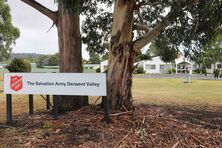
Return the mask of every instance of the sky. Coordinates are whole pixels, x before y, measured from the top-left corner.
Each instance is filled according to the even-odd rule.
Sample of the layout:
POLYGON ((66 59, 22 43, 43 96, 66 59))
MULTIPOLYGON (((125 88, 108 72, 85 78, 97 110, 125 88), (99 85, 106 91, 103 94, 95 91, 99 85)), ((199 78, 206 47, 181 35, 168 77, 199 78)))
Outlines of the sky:
MULTIPOLYGON (((58 52, 58 41, 57 30, 55 26, 49 31, 49 30, 53 23, 50 19, 43 15, 39 12, 38 11, 19 0, 8 0, 8 3, 11 9, 12 20, 13 24, 15 27, 19 28, 20 32, 20 38, 16 40, 16 45, 14 46, 12 51, 15 53, 31 53, 52 54, 58 52)), ((45 6, 51 9, 52 10, 57 10, 57 6, 54 2, 54 0, 36 0, 45 6)), ((83 54, 82 54, 84 59, 88 59, 90 57, 89 56, 85 49, 84 50, 85 46, 83 46, 83 54)))

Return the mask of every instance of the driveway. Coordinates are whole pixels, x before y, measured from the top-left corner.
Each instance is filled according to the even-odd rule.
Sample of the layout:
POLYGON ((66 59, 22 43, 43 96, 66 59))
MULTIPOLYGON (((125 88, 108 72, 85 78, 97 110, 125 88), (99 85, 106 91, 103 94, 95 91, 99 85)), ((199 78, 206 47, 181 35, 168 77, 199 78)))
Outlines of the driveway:
MULTIPOLYGON (((137 78, 173 78, 184 79, 188 79, 186 78, 190 75, 186 74, 146 74, 142 75, 135 75, 132 77, 137 78)), ((207 75, 207 76, 199 74, 193 74, 192 76, 191 74, 191 79, 207 80, 215 80, 215 77, 214 79, 213 75, 207 75)), ((220 79, 216 79, 219 80, 222 80, 222 78, 218 78, 220 79)))

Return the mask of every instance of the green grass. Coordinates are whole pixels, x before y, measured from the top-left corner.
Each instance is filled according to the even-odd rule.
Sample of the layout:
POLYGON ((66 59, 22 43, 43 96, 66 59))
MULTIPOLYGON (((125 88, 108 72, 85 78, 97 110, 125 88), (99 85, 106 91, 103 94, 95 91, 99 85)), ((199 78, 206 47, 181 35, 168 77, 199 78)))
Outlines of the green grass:
POLYGON ((135 99, 135 103, 143 103, 164 104, 172 104, 193 105, 203 105, 222 106, 222 81, 208 80, 192 80, 192 83, 184 83, 185 79, 160 79, 148 78, 150 79, 135 78, 133 82, 133 95, 135 99))
MULTIPOLYGON (((213 108, 214 107, 222 107, 222 81, 208 80, 192 80, 192 83, 184 83, 185 79, 163 79, 145 78, 147 79, 141 78, 135 78, 133 81, 133 93, 134 103, 137 104, 143 103, 147 104, 166 105, 177 105, 196 106, 198 107, 205 106, 213 108)), ((17 115, 21 113, 28 113, 28 95, 13 95, 13 115, 17 115)), ((5 119, 5 96, 2 91, 3 91, 3 87, 2 74, 0 74, 0 122, 5 119)), ((44 109, 45 111, 45 101, 37 94, 34 98, 35 104, 34 106, 35 110, 44 109)), ((95 102, 92 98, 91 103, 95 102)))

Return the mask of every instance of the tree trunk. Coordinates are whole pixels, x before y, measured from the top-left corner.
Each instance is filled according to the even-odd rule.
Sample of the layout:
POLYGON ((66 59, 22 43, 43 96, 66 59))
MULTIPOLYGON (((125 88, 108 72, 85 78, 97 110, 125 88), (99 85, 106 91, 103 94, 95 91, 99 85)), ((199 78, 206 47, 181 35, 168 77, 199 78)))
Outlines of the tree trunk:
MULTIPOLYGON (((63 4, 59 4, 58 9, 58 11, 53 11, 42 5, 38 2, 34 0, 20 0, 22 1, 28 5, 34 8, 52 20, 54 24, 56 24, 58 30, 59 50, 59 52, 60 72, 66 72, 66 73, 70 72, 81 73, 83 70, 82 65, 81 44, 80 28, 79 19, 79 14, 74 14, 74 12, 70 13, 69 14, 68 9, 65 10, 62 5, 63 4)), ((79 108, 83 106, 88 105, 88 97, 72 96, 59 96, 59 111, 61 112, 65 111, 79 108)), ((75 5, 79 5, 80 1, 72 0, 71 4, 75 5)))
MULTIPOLYGON (((69 72, 79 73, 83 72, 82 60, 81 45, 80 27, 79 20, 79 15, 77 14, 70 14, 66 11, 60 6, 59 5, 58 14, 58 18, 57 27, 58 31, 59 49, 59 54, 60 72, 70 73, 69 72)), ((83 106, 88 105, 88 97, 80 96, 59 96, 59 111, 62 112, 83 107, 83 106)))
POLYGON ((132 91, 131 93, 132 83, 133 61, 135 54, 133 48, 133 41, 132 43, 133 35, 132 33, 133 29, 133 11, 135 6, 134 1, 130 0, 126 1, 127 0, 116 0, 115 5, 113 17, 113 24, 112 29, 111 40, 109 60, 107 77, 108 83, 108 96, 111 109, 125 109, 130 110, 134 109, 132 101, 132 91))

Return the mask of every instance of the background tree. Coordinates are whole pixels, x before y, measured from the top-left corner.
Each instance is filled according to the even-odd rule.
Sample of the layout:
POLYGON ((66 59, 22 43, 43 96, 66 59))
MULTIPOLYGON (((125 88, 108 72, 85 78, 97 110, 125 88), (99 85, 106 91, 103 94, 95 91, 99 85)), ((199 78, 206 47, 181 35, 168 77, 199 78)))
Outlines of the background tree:
POLYGON ((216 70, 216 62, 222 62, 222 35, 219 35, 217 38, 212 41, 211 42, 211 43, 206 45, 203 49, 203 53, 204 59, 205 60, 207 64, 213 64, 214 66, 214 70, 216 70))
POLYGON ((51 66, 58 66, 59 64, 59 54, 57 53, 58 54, 51 55, 48 60, 48 64, 46 65, 51 66))
POLYGON ((30 63, 36 63, 37 62, 37 58, 33 58, 31 54, 29 54, 25 59, 30 63))
POLYGON ((58 66, 59 64, 59 54, 57 53, 53 55, 42 55, 38 58, 37 63, 37 67, 42 68, 44 66, 58 66))
POLYGON ((90 52, 89 55, 89 62, 88 60, 89 64, 100 64, 100 58, 99 54, 98 54, 94 52, 90 52))
MULTIPOLYGON (((157 44, 154 44, 161 49, 165 55, 176 55, 180 47, 185 48, 188 55, 190 51, 194 51, 199 49, 215 36, 216 32, 222 21, 222 2, 217 0, 170 0, 162 1, 164 0, 115 0, 114 5, 114 11, 112 17, 108 19, 109 13, 101 10, 97 10, 98 14, 98 18, 94 19, 97 15, 89 16, 84 23, 86 29, 82 31, 87 35, 92 34, 98 34, 102 33, 104 36, 110 33, 106 33, 110 26, 110 21, 113 20, 110 40, 108 74, 107 73, 108 85, 108 96, 111 108, 120 109, 133 109, 131 88, 132 86, 132 81, 133 61, 143 47, 144 48, 148 43, 153 41, 157 44), (169 48, 161 48, 166 46, 169 48)), ((107 37, 101 37, 96 39, 96 43, 103 43, 107 37)), ((111 1, 107 0, 102 0, 100 1, 109 5, 111 1)), ((93 38, 88 44, 88 46, 92 46, 93 38)))
POLYGON ((11 49, 11 45, 15 44, 15 40, 19 37, 20 34, 19 29, 18 29, 13 26, 11 17, 10 13, 10 9, 8 5, 7 5, 5 0, 0 0, 0 61, 6 60, 10 57, 11 49))
POLYGON ((109 53, 107 52, 101 56, 101 61, 104 61, 108 59, 109 55, 109 53))
POLYGON ((26 61, 23 59, 16 58, 12 60, 10 64, 5 68, 7 68, 9 72, 31 72, 31 64, 26 61))
POLYGON ((43 66, 47 66, 48 65, 49 55, 43 55, 39 57, 37 63, 36 63, 38 68, 42 68, 43 66))
POLYGON ((197 63, 198 65, 198 72, 201 72, 206 74, 206 69, 212 65, 213 65, 214 71, 216 70, 216 62, 222 62, 222 36, 220 33, 216 38, 212 40, 202 48, 202 49, 191 55, 191 59, 197 63))
MULTIPOLYGON (((58 32, 59 48, 59 62, 60 72, 76 72, 78 73, 83 71, 82 62, 81 44, 80 29, 80 20, 79 16, 82 11, 84 11, 85 5, 87 5, 87 3, 83 0, 55 0, 55 3, 56 1, 58 5, 58 9, 57 11, 53 11, 47 8, 36 1, 34 0, 20 0, 23 2, 27 4, 40 12, 44 15, 51 19, 53 22, 57 27, 58 32)), ((83 106, 88 104, 88 98, 86 97, 74 96, 59 96, 59 111, 63 111, 70 110, 75 108, 79 108, 83 106)))
POLYGON ((138 54, 135 58, 135 60, 136 62, 146 60, 152 60, 153 55, 152 57, 151 55, 153 54, 151 54, 149 49, 144 53, 142 53, 142 52, 138 54))
POLYGON ((84 59, 82 59, 82 63, 84 64, 88 64, 88 60, 84 59))

